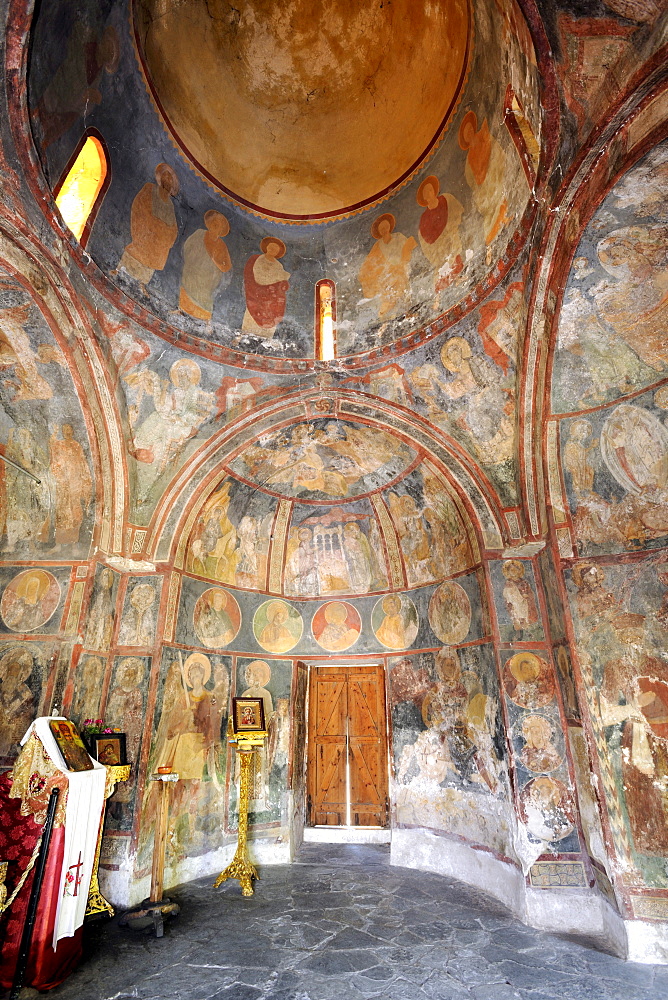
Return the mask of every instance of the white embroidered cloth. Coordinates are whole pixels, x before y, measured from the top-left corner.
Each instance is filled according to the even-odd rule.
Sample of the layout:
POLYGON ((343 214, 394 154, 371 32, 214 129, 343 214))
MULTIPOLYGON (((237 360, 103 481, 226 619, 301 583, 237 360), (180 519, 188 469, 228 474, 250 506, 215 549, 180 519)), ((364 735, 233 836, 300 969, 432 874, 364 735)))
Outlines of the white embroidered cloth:
POLYGON ((54 928, 53 947, 55 951, 59 939, 73 936, 84 920, 100 822, 105 800, 106 767, 93 760, 93 770, 77 772, 68 770, 49 725, 52 719, 64 720, 60 717, 39 717, 30 726, 20 743, 25 743, 33 731, 42 743, 46 752, 56 767, 68 777, 68 794, 65 818, 65 833, 63 862, 60 879, 59 898, 54 928))

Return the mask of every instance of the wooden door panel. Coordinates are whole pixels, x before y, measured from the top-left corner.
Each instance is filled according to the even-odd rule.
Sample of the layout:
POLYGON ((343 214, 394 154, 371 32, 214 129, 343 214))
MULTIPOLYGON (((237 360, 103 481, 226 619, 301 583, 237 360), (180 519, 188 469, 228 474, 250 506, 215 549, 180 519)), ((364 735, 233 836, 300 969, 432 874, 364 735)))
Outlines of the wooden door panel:
POLYGON ((347 813, 347 784, 346 765, 347 743, 347 678, 344 672, 330 668, 318 668, 312 678, 309 721, 311 746, 308 773, 309 819, 312 825, 345 825, 347 813))
POLYGON ((365 673, 363 677, 351 676, 348 681, 349 703, 349 736, 354 737, 370 736, 382 739, 384 732, 384 707, 379 696, 377 674, 371 675, 365 673))
POLYGON ((308 781, 310 822, 314 825, 345 825, 347 821, 348 797, 352 825, 360 826, 387 826, 387 739, 385 707, 384 672, 382 666, 340 667, 336 666, 314 668, 311 680, 308 781))
POLYGON ((360 826, 377 825, 386 826, 387 798, 387 775, 384 745, 370 744, 360 740, 350 740, 350 799, 351 825, 360 826))
POLYGON ((316 738, 320 736, 336 736, 345 739, 346 735, 347 699, 346 677, 345 676, 318 676, 316 682, 317 687, 316 702, 316 738))

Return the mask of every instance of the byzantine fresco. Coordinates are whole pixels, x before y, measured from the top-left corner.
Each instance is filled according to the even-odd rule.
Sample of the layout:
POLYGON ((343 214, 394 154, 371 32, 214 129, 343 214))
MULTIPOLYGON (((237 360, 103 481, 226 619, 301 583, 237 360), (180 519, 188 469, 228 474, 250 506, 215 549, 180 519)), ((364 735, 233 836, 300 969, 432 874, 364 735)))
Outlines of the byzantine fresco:
POLYGON ((18 642, 9 640, 0 642, 0 765, 11 765, 19 752, 21 740, 34 718, 42 714, 53 646, 34 642, 18 642))
POLYGON ((116 612, 116 602, 119 580, 119 576, 109 566, 102 565, 97 567, 94 584, 90 598, 84 633, 84 646, 88 649, 106 654, 109 650, 112 642, 116 612))
POLYGON ((107 664, 104 657, 94 654, 83 654, 75 666, 73 674, 69 682, 68 689, 64 702, 64 707, 69 717, 74 721, 78 728, 82 727, 87 719, 96 719, 100 717, 100 703, 107 664))
POLYGON ((129 780, 119 783, 107 806, 107 829, 127 831, 131 830, 137 787, 142 741, 145 723, 147 694, 150 677, 151 659, 147 657, 124 656, 116 657, 104 711, 104 719, 111 726, 119 729, 126 734, 126 748, 127 760, 133 765, 129 780))
MULTIPOLYGON (((236 697, 262 697, 268 737, 262 749, 254 754, 251 793, 249 804, 249 824, 254 825, 274 824, 280 822, 285 825, 285 808, 284 797, 287 787, 288 760, 290 745, 290 697, 292 686, 292 661, 241 658, 237 659, 236 697)), ((231 805, 231 815, 235 815, 235 806, 231 805)), ((235 783, 240 775, 235 772, 235 783)))
POLYGON ((311 624, 311 629, 314 639, 322 649, 333 652, 346 650, 353 646, 359 638, 362 628, 362 620, 356 608, 348 602, 331 601, 320 606, 314 615, 311 624))
POLYGON ((657 547, 668 534, 668 435, 665 412, 668 407, 668 387, 664 386, 638 396, 632 400, 561 422, 562 464, 577 548, 580 556, 657 547))
POLYGON ((119 646, 129 646, 150 647, 154 644, 161 585, 161 581, 143 577, 130 577, 128 581, 117 642, 119 646))
POLYGON ((512 808, 509 798, 504 732, 492 648, 486 645, 461 649, 446 645, 436 652, 425 652, 389 659, 395 782, 396 821, 401 826, 423 826, 447 832, 486 846, 505 856, 512 856, 512 808))
POLYGON ((257 609, 253 618, 253 632, 257 642, 262 648, 269 652, 278 654, 287 652, 295 647, 301 638, 303 631, 303 619, 299 611, 293 606, 282 600, 269 600, 261 604, 257 609))
MULTIPOLYGON (((665 205, 668 192, 668 141, 654 148, 622 177, 595 212, 578 245, 568 279, 559 324, 552 385, 552 405, 555 413, 586 409, 632 393, 660 380, 668 368, 668 351, 663 334, 668 309, 665 276, 668 265, 668 212, 665 205)), ((587 437, 578 441, 586 448, 587 437)))
POLYGON ((556 696, 557 688, 554 671, 546 651, 532 651, 524 648, 518 651, 503 651, 502 682, 510 731, 518 794, 519 816, 526 829, 529 844, 542 845, 542 851, 561 853, 580 850, 576 821, 576 810, 564 744, 562 725, 556 696))
MULTIPOLYGON (((123 4, 82 2, 75 18, 65 0, 59 0, 37 16, 29 75, 32 126, 46 175, 53 186, 58 181, 85 126, 94 126, 106 138, 115 182, 104 196, 86 248, 116 284, 172 326, 234 349, 281 357, 314 357, 313 287, 324 276, 336 282, 339 354, 353 354, 392 341, 464 300, 502 259, 530 201, 540 154, 540 82, 533 46, 521 13, 513 2, 476 4, 471 79, 484 80, 484 86, 468 84, 449 128, 427 164, 377 206, 327 226, 292 226, 259 218, 216 193, 178 153, 148 94, 133 45, 131 19, 123 4), (129 108, 143 138, 140 144, 127 142, 127 116, 119 118, 118 107, 129 108)), ((153 421, 146 430, 151 448, 153 421)))
POLYGON ((504 642, 542 641, 544 637, 542 618, 539 607, 533 567, 532 563, 525 560, 509 559, 502 561, 490 561, 489 565, 491 574, 500 639, 504 642))
POLYGON ((270 432, 243 450, 230 466, 232 471, 258 485, 285 496, 321 501, 358 496, 378 488, 403 473, 415 458, 415 452, 394 435, 377 428, 340 420, 319 419, 274 432, 270 432))
MULTIPOLYGON (((167 863, 172 866, 187 857, 197 856, 217 848, 220 843, 222 819, 225 813, 226 731, 230 691, 231 658, 165 647, 162 654, 148 760, 147 773, 153 773, 158 766, 169 765, 181 776, 172 793, 167 844, 167 863)), ((156 782, 147 782, 143 793, 138 851, 138 869, 146 872, 150 869, 157 805, 156 782)))
POLYGON ((388 575, 381 532, 376 515, 369 501, 365 499, 342 507, 318 507, 295 504, 287 539, 283 579, 284 593, 289 596, 314 597, 341 594, 362 594, 387 589, 388 575))
POLYGON ((51 566, 48 570, 36 567, 29 569, 3 566, 0 570, 0 632, 55 634, 59 632, 63 606, 72 572, 70 567, 51 566))
POLYGON ((266 585, 268 552, 276 505, 274 498, 243 483, 226 478, 214 490, 204 504, 194 525, 187 546, 185 562, 185 570, 216 582, 254 589, 263 589, 266 585))
POLYGON ((31 296, 12 276, 0 268, 0 449, 7 460, 0 469, 0 552, 5 558, 30 559, 87 557, 90 546, 94 513, 94 484, 88 437, 76 389, 64 354, 31 296))
POLYGON ((665 551, 638 561, 579 561, 565 574, 577 643, 577 651, 597 747, 613 837, 620 857, 638 873, 636 877, 649 886, 668 887, 664 861, 668 848, 665 797, 662 790, 668 776, 668 731, 664 722, 668 714, 668 679, 665 662, 666 638, 668 634, 668 575, 665 551))
POLYGON ((523 327, 524 307, 522 303, 524 281, 513 281, 500 295, 449 331, 450 337, 429 344, 414 355, 406 372, 417 409, 429 422, 461 444, 479 463, 497 490, 504 504, 513 505, 517 500, 515 443, 516 359, 523 327), (514 331, 512 340, 508 339, 510 328, 514 331))
POLYGON ((383 495, 389 509, 399 542, 409 587, 418 586, 438 580, 469 568, 473 559, 465 527, 453 502, 448 496, 441 480, 436 477, 427 464, 423 463, 383 495))

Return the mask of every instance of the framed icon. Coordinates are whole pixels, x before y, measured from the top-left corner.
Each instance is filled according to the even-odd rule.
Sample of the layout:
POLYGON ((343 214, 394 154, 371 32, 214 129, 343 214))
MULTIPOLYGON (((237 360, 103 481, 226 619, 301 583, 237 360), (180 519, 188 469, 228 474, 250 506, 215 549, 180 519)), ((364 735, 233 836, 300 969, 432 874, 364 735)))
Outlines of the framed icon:
POLYGON ((90 737, 93 757, 100 763, 111 766, 118 765, 123 765, 127 763, 126 754, 126 733, 113 733, 111 734, 95 734, 90 737))
POLYGON ((264 703, 262 697, 235 697, 233 701, 233 725, 235 735, 247 733, 256 733, 265 732, 265 726, 264 703))

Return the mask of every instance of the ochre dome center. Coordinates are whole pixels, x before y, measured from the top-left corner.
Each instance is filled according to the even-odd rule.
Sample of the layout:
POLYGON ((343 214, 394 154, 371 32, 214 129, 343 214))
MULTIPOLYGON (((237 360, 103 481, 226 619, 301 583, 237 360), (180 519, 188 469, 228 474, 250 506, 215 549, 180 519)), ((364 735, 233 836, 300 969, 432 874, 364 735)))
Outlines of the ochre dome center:
POLYGON ((469 0, 442 0, 426 5, 400 0, 387 3, 368 0, 332 0, 326 7, 311 0, 253 0, 236 9, 220 0, 187 0, 171 4, 162 0, 135 0, 136 37, 148 81, 166 124, 183 151, 206 176, 242 203, 276 217, 337 215, 351 208, 372 203, 412 173, 434 147, 455 108, 468 65, 471 41, 469 0))

